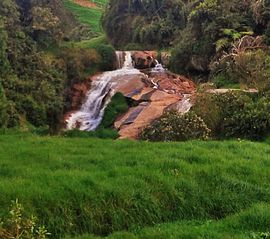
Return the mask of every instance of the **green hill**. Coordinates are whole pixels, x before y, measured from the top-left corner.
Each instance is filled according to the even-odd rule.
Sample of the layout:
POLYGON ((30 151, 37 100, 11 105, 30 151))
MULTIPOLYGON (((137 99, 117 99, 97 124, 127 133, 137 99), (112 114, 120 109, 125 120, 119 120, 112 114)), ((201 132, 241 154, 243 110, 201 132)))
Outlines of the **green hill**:
POLYGON ((97 4, 98 8, 89 8, 81 6, 75 3, 71 0, 64 0, 64 6, 73 13, 75 17, 80 23, 88 25, 94 33, 99 34, 101 34, 103 31, 101 26, 100 21, 102 15, 107 1, 106 0, 92 1, 92 2, 97 4))

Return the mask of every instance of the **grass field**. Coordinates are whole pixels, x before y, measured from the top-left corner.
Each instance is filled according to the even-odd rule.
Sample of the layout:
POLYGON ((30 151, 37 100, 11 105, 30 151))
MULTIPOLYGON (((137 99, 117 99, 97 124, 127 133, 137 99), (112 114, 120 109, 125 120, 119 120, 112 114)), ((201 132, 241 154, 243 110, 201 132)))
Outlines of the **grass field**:
POLYGON ((93 9, 80 6, 72 2, 72 0, 63 0, 64 4, 65 7, 72 12, 78 21, 83 24, 89 25, 92 31, 97 34, 102 34, 102 29, 100 24, 100 20, 105 6, 107 1, 105 0, 99 0, 91 1, 95 3, 96 3, 99 8, 93 9))
POLYGON ((0 217, 5 215, 11 200, 18 198, 28 213, 36 215, 52 234, 51 238, 62 238, 69 235, 92 234, 81 238, 92 238, 112 235, 108 238, 251 238, 252 232, 270 232, 270 143, 256 143, 239 141, 209 142, 194 141, 183 143, 155 143, 76 138, 40 137, 28 134, 10 133, 0 135, 0 217))

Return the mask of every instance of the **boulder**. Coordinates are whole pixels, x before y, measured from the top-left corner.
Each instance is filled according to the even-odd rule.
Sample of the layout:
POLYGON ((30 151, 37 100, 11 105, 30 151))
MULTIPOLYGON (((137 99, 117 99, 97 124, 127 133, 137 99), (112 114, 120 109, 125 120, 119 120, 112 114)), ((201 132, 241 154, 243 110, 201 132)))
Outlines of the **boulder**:
POLYGON ((153 51, 135 51, 133 52, 132 53, 132 59, 134 63, 135 68, 140 69, 154 68, 157 63, 156 59, 157 57, 157 53, 153 51))

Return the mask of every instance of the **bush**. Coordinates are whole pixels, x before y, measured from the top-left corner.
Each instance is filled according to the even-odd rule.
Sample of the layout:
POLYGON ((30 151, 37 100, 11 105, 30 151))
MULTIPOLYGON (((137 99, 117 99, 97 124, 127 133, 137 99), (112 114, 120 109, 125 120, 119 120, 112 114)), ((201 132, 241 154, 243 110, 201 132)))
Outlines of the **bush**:
POLYGON ((175 111, 170 111, 163 114, 161 118, 155 121, 144 129, 139 137, 144 140, 157 141, 183 141, 193 139, 200 139, 204 140, 208 139, 210 133, 209 129, 202 119, 194 113, 181 114, 175 111))
POLYGON ((37 223, 37 218, 33 216, 32 216, 28 218, 24 215, 22 206, 17 200, 12 202, 9 213, 9 217, 7 218, 3 221, 0 220, 0 238, 3 239, 17 238, 20 239, 46 239, 49 234, 45 228, 45 227, 41 226, 37 226, 36 221, 37 223))
POLYGON ((241 111, 237 111, 229 117, 224 119, 223 126, 225 130, 224 132, 226 137, 241 137, 251 139, 261 139, 266 136, 270 129, 270 101, 264 98, 257 101, 249 103, 244 105, 243 109, 241 111))
POLYGON ((255 51, 245 51, 223 58, 219 63, 212 67, 212 74, 211 78, 214 83, 218 83, 217 86, 221 86, 234 83, 239 83, 249 88, 253 87, 261 91, 266 91, 270 89, 270 60, 269 53, 261 50, 255 51), (222 79, 222 81, 219 80, 222 79))
POLYGON ((106 108, 104 114, 100 127, 104 128, 108 128, 112 126, 114 122, 118 115, 123 113, 127 111, 128 109, 128 105, 126 100, 123 94, 118 92, 112 97, 111 101, 106 108))
POLYGON ((224 94, 204 94, 198 95, 193 110, 198 116, 202 118, 207 125, 211 129, 213 136, 220 138, 228 138, 235 137, 253 139, 255 140, 263 138, 270 130, 270 104, 267 95, 260 98, 256 95, 252 96, 245 93, 232 91, 224 94))
POLYGON ((234 81, 231 77, 230 79, 226 74, 220 74, 213 76, 213 78, 211 80, 215 85, 217 88, 239 88, 238 82, 234 81))
POLYGON ((103 71, 113 70, 114 66, 115 58, 115 51, 113 47, 109 45, 101 44, 102 45, 98 45, 96 48, 97 53, 100 55, 101 59, 101 60, 99 63, 99 69, 103 71))

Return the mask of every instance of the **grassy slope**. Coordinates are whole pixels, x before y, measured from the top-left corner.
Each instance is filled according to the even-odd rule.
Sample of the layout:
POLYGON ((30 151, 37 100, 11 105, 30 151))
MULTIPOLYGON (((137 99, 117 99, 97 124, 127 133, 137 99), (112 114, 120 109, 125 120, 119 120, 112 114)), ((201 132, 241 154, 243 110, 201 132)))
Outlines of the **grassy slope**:
MULTIPOLYGON (((205 222, 193 221, 186 221, 171 223, 167 223, 158 225, 133 232, 116 232, 109 236, 108 239, 250 239, 269 238, 270 234, 270 206, 265 204, 258 204, 253 206, 249 209, 238 214, 230 216, 225 219, 218 221, 209 220, 205 222), (266 228, 269 231, 265 231, 266 228)), ((87 235, 74 238, 66 238, 69 239, 95 239, 102 238, 91 235, 87 235)))
MULTIPOLYGON (((143 234, 149 234, 149 239, 153 232, 170 234, 178 227, 182 228, 179 233, 187 233, 190 229, 186 222, 182 227, 183 220, 198 220, 203 222, 215 219, 221 219, 249 208, 257 204, 261 207, 269 208, 270 202, 270 171, 269 144, 231 141, 219 142, 200 142, 196 141, 183 143, 153 143, 74 138, 76 139, 40 137, 14 134, 14 135, 0 135, 0 193, 0 217, 4 214, 9 204, 12 199, 19 198, 28 212, 36 214, 56 238, 65 234, 92 233, 99 235, 105 235, 117 231, 128 230, 143 234), (137 229, 171 221, 160 229, 150 228, 140 232, 137 229)), ((269 210, 254 210, 260 212, 260 219, 253 217, 257 220, 269 219, 269 210)), ((224 224, 213 224, 213 231, 222 229, 224 224)), ((270 230, 263 223, 260 231, 270 230)), ((258 230, 248 226, 242 230, 258 230)), ((233 231, 232 227, 224 230, 233 231)), ((165 238, 161 236, 155 238, 165 238)), ((170 238, 180 238, 176 236, 170 238)))
POLYGON ((106 0, 92 1, 94 2, 101 8, 95 9, 93 9, 80 6, 72 2, 72 0, 63 0, 64 4, 65 7, 73 13, 80 23, 86 24, 90 26, 93 32, 98 34, 102 34, 102 29, 100 25, 100 21, 103 11, 103 7, 105 6, 106 2, 106 0))

